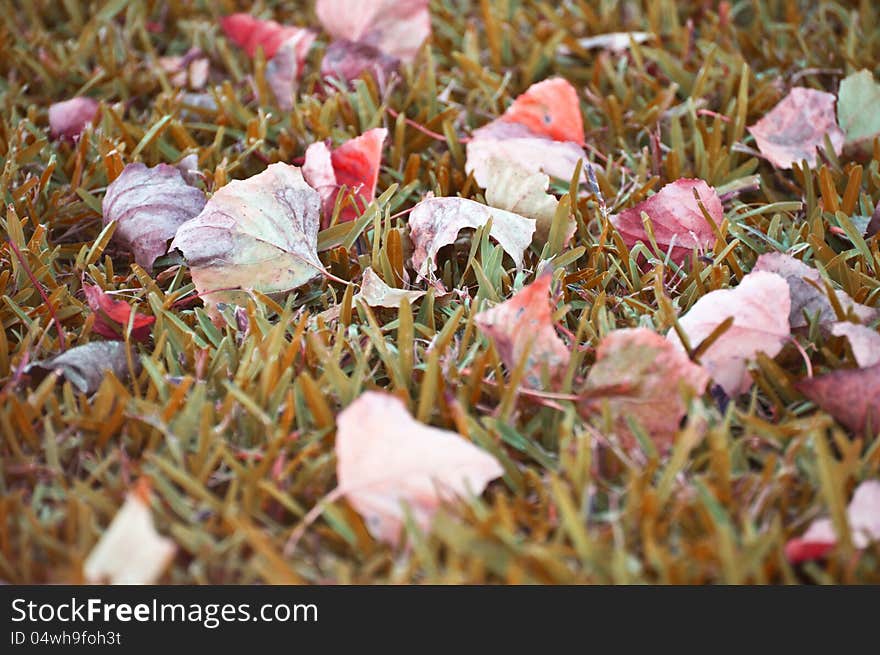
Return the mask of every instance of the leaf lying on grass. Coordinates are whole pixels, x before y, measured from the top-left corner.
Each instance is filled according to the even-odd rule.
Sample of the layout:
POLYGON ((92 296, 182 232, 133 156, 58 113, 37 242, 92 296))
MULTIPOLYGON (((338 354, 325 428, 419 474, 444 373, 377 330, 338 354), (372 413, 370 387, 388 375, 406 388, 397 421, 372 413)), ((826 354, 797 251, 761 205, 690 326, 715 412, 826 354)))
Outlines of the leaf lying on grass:
POLYGON ((526 356, 524 380, 528 386, 539 389, 542 385, 542 375, 546 370, 551 380, 556 379, 564 372, 570 358, 570 350, 558 335, 552 321, 552 309, 549 296, 552 274, 549 267, 531 284, 522 288, 508 300, 476 315, 474 320, 481 330, 491 337, 502 360, 510 371, 515 370, 526 356))
POLYGON ((154 317, 135 312, 133 319, 131 318, 132 310, 129 304, 123 301, 116 300, 97 286, 84 284, 83 290, 90 308, 95 315, 95 321, 93 327, 95 333, 109 339, 123 339, 130 320, 132 324, 131 331, 131 338, 136 341, 146 341, 150 334, 150 328, 155 321, 154 317))
POLYGON ((102 203, 103 221, 105 225, 113 221, 117 222, 114 238, 132 251, 136 262, 147 271, 151 271, 154 261, 168 251, 167 242, 176 235, 178 227, 201 212, 207 203, 202 190, 187 185, 179 171, 174 167, 164 164, 149 168, 140 163, 126 165, 121 174, 109 185, 102 203))
POLYGON ((55 138, 72 139, 80 134, 87 125, 91 123, 97 114, 100 106, 97 100, 89 97, 76 97, 69 100, 52 104, 49 108, 48 115, 51 135, 55 138))
POLYGON ((586 391, 616 386, 625 387, 621 393, 602 394, 601 402, 607 402, 617 430, 627 448, 635 447, 637 443, 628 422, 633 419, 653 440, 660 451, 666 451, 672 446, 676 432, 687 410, 686 395, 703 395, 710 376, 702 367, 693 363, 666 339, 652 331, 644 328, 613 330, 602 339, 596 351, 596 361, 589 371, 585 387, 586 391))
POLYGON ((315 11, 324 28, 332 37, 366 44, 374 47, 387 55, 406 61, 412 61, 421 45, 431 35, 431 23, 427 0, 362 0, 353 4, 345 0, 316 0, 315 11))
POLYGON ((444 500, 481 493, 489 482, 503 474, 503 469, 495 458, 454 433, 425 425, 413 419, 400 399, 387 393, 367 391, 338 415, 336 443, 338 490, 364 518, 368 529, 375 538, 394 544, 399 541, 405 515, 404 504, 422 529, 427 529, 434 514, 444 500))
POLYGON ((161 536, 155 529, 149 505, 149 488, 145 483, 137 486, 126 498, 125 502, 90 553, 83 566, 84 577, 89 584, 105 583, 138 585, 143 584, 155 584, 174 556, 177 547, 173 541, 161 536))
MULTIPOLYGON (((31 363, 24 370, 25 374, 37 381, 56 371, 82 393, 89 394, 94 393, 98 389, 108 372, 112 372, 119 380, 128 379, 130 369, 126 343, 118 341, 97 341, 71 348, 63 353, 45 360, 31 363)), ((132 362, 137 368, 139 359, 133 358, 132 362)))
POLYGON ((317 255, 317 236, 320 217, 320 195, 306 183, 298 167, 276 162, 263 172, 244 181, 234 180, 216 192, 199 215, 181 225, 170 247, 181 250, 190 268, 193 282, 207 305, 238 297, 228 289, 253 289, 267 294, 291 290, 306 284, 325 270, 317 255))
POLYGON ((531 241, 536 228, 536 221, 514 213, 490 207, 469 199, 448 197, 436 198, 430 197, 415 205, 409 217, 410 234, 413 244, 412 266, 421 276, 435 271, 437 254, 442 247, 453 243, 461 230, 467 228, 479 228, 492 221, 490 234, 512 258, 518 267, 522 266, 523 256, 531 241))
POLYGON ((653 239, 662 251, 658 256, 668 251, 673 262, 681 264, 695 249, 699 252, 709 250, 715 244, 717 228, 724 220, 723 207, 716 191, 702 180, 680 179, 665 186, 657 193, 635 206, 610 217, 611 221, 629 247, 639 242, 650 243, 650 239, 642 217, 643 212, 651 219, 653 239), (716 227, 711 227, 700 206, 700 202, 716 227))
MULTIPOLYGON (((688 312, 679 319, 679 323, 694 349, 727 319, 733 317, 732 326, 719 336, 700 357, 700 362, 727 395, 733 397, 748 390, 753 385, 746 364, 761 352, 771 358, 778 354, 790 334, 788 318, 790 309, 788 285, 781 276, 766 272, 754 272, 745 276, 737 287, 713 291, 700 298, 688 312)), ((684 347, 676 331, 671 328, 666 337, 680 349, 684 347)))
POLYGON ((795 384, 798 390, 849 429, 860 435, 869 430, 872 435, 880 432, 880 364, 875 364, 864 368, 836 370, 819 376, 802 379, 795 384))
MULTIPOLYGON (((880 541, 880 480, 866 480, 857 487, 847 510, 847 517, 854 547, 864 549, 872 541, 880 541)), ((788 541, 785 547, 786 557, 793 563, 822 558, 836 546, 838 539, 831 518, 821 518, 814 521, 802 536, 788 541)))

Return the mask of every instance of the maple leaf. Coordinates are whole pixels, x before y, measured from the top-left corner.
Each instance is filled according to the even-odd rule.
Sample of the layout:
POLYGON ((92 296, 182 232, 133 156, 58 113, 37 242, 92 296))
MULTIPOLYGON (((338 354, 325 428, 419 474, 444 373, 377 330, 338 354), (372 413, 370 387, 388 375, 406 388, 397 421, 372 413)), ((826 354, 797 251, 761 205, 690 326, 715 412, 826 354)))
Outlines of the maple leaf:
POLYGON ((606 395, 602 400, 607 403, 625 447, 632 448, 637 444, 627 419, 633 417, 663 452, 672 446, 676 432, 687 411, 686 395, 702 395, 709 380, 709 374, 700 366, 694 363, 668 340, 645 327, 612 330, 600 342, 596 352, 596 363, 591 367, 586 382, 585 391, 618 386, 626 387, 626 393, 606 395))
POLYGON ((411 265, 423 276, 435 270, 437 254, 442 247, 453 243, 461 229, 476 228, 486 225, 491 217, 492 225, 489 233, 513 259, 519 269, 522 265, 523 255, 530 242, 535 231, 535 221, 504 210, 493 208, 468 199, 457 197, 429 198, 422 201, 415 206, 409 216, 410 235, 414 246, 411 265))
MULTIPOLYGON (((866 480, 856 488, 846 513, 853 544, 858 549, 865 549, 871 541, 880 540, 880 480, 866 480)), ((786 557, 793 563, 822 558, 833 550, 837 543, 838 539, 832 520, 828 518, 821 518, 814 521, 801 537, 789 540, 785 547, 786 557)))
MULTIPOLYGON (((116 300, 97 286, 84 284, 83 289, 89 306, 95 316, 93 327, 94 332, 105 338, 123 340, 132 312, 130 305, 123 301, 116 300)), ((150 334, 150 328, 155 321, 154 317, 135 312, 131 332, 131 338, 136 341, 146 341, 150 334)))
POLYGON ((198 214, 204 208, 206 201, 203 191, 186 184, 180 172, 174 167, 164 164, 149 168, 140 162, 126 165, 121 173, 108 187, 102 202, 103 223, 118 222, 114 239, 131 250, 137 263, 149 272, 155 260, 166 253, 168 240, 174 237, 178 227, 198 214))
POLYGON ((396 545, 399 541, 405 515, 403 505, 407 506, 417 524, 424 530, 429 528, 432 518, 442 502, 472 494, 480 494, 490 481, 502 475, 503 471, 497 460, 456 433, 425 425, 413 419, 401 399, 386 393, 367 390, 338 415, 336 441, 338 490, 363 517, 370 532, 375 538, 396 545))
POLYGON ((352 192, 354 204, 347 202, 342 208, 338 219, 340 223, 354 220, 361 215, 374 198, 381 163, 382 147, 388 131, 384 128, 374 128, 355 138, 349 140, 331 151, 324 142, 314 143, 307 148, 302 172, 305 180, 321 194, 323 210, 322 227, 329 227, 338 196, 343 187, 352 192))
POLYGON ((53 138, 62 138, 71 140, 82 132, 93 120, 98 113, 100 105, 95 99, 88 97, 75 97, 68 100, 52 104, 49 108, 48 113, 50 133, 53 138))
MULTIPOLYGON (((733 397, 748 390, 753 384, 746 365, 759 351, 771 358, 778 354, 790 334, 789 320, 790 304, 788 285, 780 275, 767 272, 752 272, 744 277, 738 286, 732 289, 719 289, 702 296, 678 322, 694 349, 728 318, 734 319, 732 325, 715 340, 700 357, 700 362, 717 384, 721 386, 727 395, 733 397)), ((678 348, 685 349, 675 329, 670 329, 666 337, 678 348)))
POLYGON ((413 61, 421 45, 431 34, 430 14, 428 8, 429 0, 361 0, 353 4, 348 0, 316 0, 315 11, 325 30, 336 40, 342 39, 367 44, 388 55, 406 62, 413 61))
POLYGON ((245 180, 235 180, 218 190, 207 203, 201 213, 180 226, 171 247, 181 250, 190 268, 193 282, 207 304, 212 305, 224 298, 232 302, 241 295, 225 291, 216 294, 217 290, 237 289, 254 289, 268 294, 289 291, 305 284, 325 270, 317 255, 317 236, 320 213, 320 195, 305 182, 299 167, 276 162, 261 173, 245 180))
MULTIPOLYGON (((817 270, 790 256, 782 253, 770 253, 759 256, 752 271, 764 271, 778 274, 786 280, 790 289, 790 312, 789 321, 792 329, 805 328, 809 326, 808 316, 812 318, 820 325, 825 326, 837 321, 838 317, 822 286, 822 278, 817 270)), ((857 303, 842 290, 836 290, 835 295, 838 303, 846 313, 850 313, 862 321, 870 321, 878 315, 878 310, 857 303)))
POLYGON ((528 359, 525 364, 524 382, 534 389, 542 386, 542 376, 546 369, 551 380, 559 378, 567 368, 572 353, 556 332, 552 319, 552 307, 550 303, 550 287, 552 276, 549 267, 532 283, 522 288, 506 301, 476 315, 473 320, 481 330, 491 337, 500 356, 508 370, 514 371, 528 352, 528 359))
POLYGON ((723 207, 715 189, 702 180, 682 178, 665 186, 658 192, 635 206, 609 218, 629 248, 639 242, 651 243, 642 218, 642 212, 650 218, 654 238, 662 254, 669 252, 672 260, 678 264, 682 264, 694 250, 705 251, 712 249, 717 236, 700 207, 701 202, 709 217, 719 227, 724 219, 723 207), (695 197, 695 191, 700 200, 695 197))
POLYGON ((763 156, 777 168, 788 169, 804 160, 812 167, 817 164, 817 148, 825 148, 825 135, 828 135, 836 155, 841 154, 844 141, 844 134, 837 124, 835 114, 835 95, 808 88, 796 87, 759 121, 748 128, 763 156))
POLYGON ((492 180, 489 162, 496 158, 513 161, 532 172, 542 172, 569 182, 580 159, 587 159, 583 150, 584 136, 583 121, 576 91, 569 82, 561 78, 551 78, 535 84, 517 98, 501 117, 474 131, 466 149, 466 172, 473 173, 475 181, 483 188, 487 188, 492 180))

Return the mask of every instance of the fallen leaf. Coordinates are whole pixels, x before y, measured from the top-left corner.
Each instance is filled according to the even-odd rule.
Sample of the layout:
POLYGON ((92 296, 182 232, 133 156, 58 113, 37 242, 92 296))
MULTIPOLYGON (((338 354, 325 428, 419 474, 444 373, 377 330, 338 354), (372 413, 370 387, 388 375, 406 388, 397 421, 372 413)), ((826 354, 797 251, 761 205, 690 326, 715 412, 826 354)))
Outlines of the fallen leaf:
POLYGON ((848 322, 838 322, 832 326, 831 333, 836 336, 845 336, 849 342, 857 363, 862 368, 871 366, 880 362, 880 335, 876 331, 863 326, 848 322))
POLYGON ((508 370, 514 371, 528 352, 523 380, 528 387, 537 388, 542 387, 542 375, 546 369, 550 380, 556 379, 564 373, 570 360, 570 350, 558 335, 552 320, 553 308, 550 303, 550 287, 552 275, 548 267, 533 283, 522 288, 506 301, 476 315, 474 319, 477 326, 493 340, 497 351, 508 370))
MULTIPOLYGON (((536 228, 533 242, 540 246, 548 241, 555 214, 559 203, 555 196, 547 193, 549 186, 549 177, 542 173, 531 171, 513 161, 493 158, 487 162, 487 172, 492 180, 486 189, 486 202, 491 206, 518 214, 536 220, 536 228)), ((570 215, 565 241, 566 244, 576 232, 576 221, 570 215)))
POLYGON ((867 367, 855 369, 841 369, 819 376, 802 379, 795 384, 797 390, 853 432, 861 434, 865 433, 869 427, 872 435, 880 434, 880 363, 867 367))
MULTIPOLYGON (((865 549, 870 542, 880 540, 880 480, 866 480, 857 487, 847 510, 847 519, 854 546, 859 549, 865 549)), ((788 560, 795 563, 822 558, 834 549, 838 541, 832 520, 828 518, 819 518, 813 522, 801 537, 789 540, 785 547, 785 553, 788 560)))
POLYGON ((176 547, 173 541, 160 535, 155 528, 149 505, 149 490, 145 486, 128 494, 124 503, 85 561, 83 569, 84 577, 89 584, 120 584, 143 585, 155 584, 174 557, 176 547))
MULTIPOLYGON (((84 284, 83 288, 89 307, 95 315, 93 329, 95 333, 109 339, 123 340, 132 312, 130 305, 124 301, 116 300, 97 286, 84 284)), ((135 312, 131 332, 131 338, 136 341, 146 341, 150 335, 150 328, 155 321, 155 317, 135 312)))
POLYGON ((492 218, 490 235, 512 258, 518 268, 522 266, 523 254, 530 243, 535 230, 535 221, 504 210, 493 208, 468 199, 457 197, 430 197, 415 205, 409 217, 410 234, 414 247, 411 266, 423 276, 435 271, 437 254, 442 247, 453 243, 461 229, 476 228, 483 226, 492 218))
POLYGON ((425 295, 425 291, 415 290, 409 291, 388 286, 371 268, 367 267, 363 272, 361 286, 361 290, 353 297, 362 299, 371 307, 399 308, 401 301, 406 297, 411 303, 425 295))
POLYGON ((583 122, 576 92, 569 82, 561 78, 551 78, 533 85, 515 101, 501 117, 474 131, 466 147, 466 172, 473 173, 475 181, 483 188, 490 186, 492 181, 491 161, 497 158, 514 162, 532 172, 542 172, 552 177, 570 181, 580 160, 587 159, 583 149, 584 137, 583 122))
POLYGON ((837 107, 838 122, 846 137, 846 146, 851 146, 859 150, 871 151, 875 137, 880 136, 880 112, 876 111, 880 103, 880 85, 875 80, 871 71, 863 69, 855 73, 851 74, 841 81, 838 94, 837 107))
POLYGON ((429 0, 361 0, 355 4, 348 0, 317 0, 315 7, 316 13, 325 30, 336 40, 346 40, 363 43, 373 47, 388 55, 406 62, 413 61, 422 43, 431 35, 431 22, 428 8, 429 0))
POLYGON ((384 53, 375 47, 362 43, 343 39, 335 41, 327 47, 321 65, 321 74, 324 79, 334 79, 350 82, 358 78, 365 72, 370 73, 379 84, 380 89, 386 88, 387 82, 399 66, 399 60, 384 53))
MULTIPOLYGON (((56 371, 82 393, 91 394, 97 390, 108 373, 112 373, 121 381, 129 377, 129 363, 125 343, 120 341, 96 341, 72 348, 60 354, 42 361, 34 362, 25 367, 24 373, 37 382, 56 371)), ((135 369, 134 373, 138 374, 139 360, 135 355, 132 359, 135 369)))
POLYGON ((305 182, 299 168, 282 163, 275 163, 259 174, 244 180, 235 180, 215 192, 200 214, 180 226, 170 247, 179 249, 188 263, 196 289, 209 306, 227 298, 231 303, 241 295, 226 290, 235 289, 254 289, 268 294, 288 291, 304 285, 324 270, 317 254, 317 236, 320 217, 320 195, 305 182))
POLYGON ((617 32, 597 35, 579 39, 577 44, 584 49, 601 49, 613 51, 622 51, 630 48, 632 42, 637 44, 641 44, 653 39, 654 35, 652 33, 633 31, 635 32, 617 32))
POLYGON ((88 97, 75 97, 69 100, 56 103, 50 105, 48 113, 50 133, 53 138, 59 138, 72 139, 77 136, 93 121, 99 110, 100 105, 95 99, 88 97))
POLYGON ((271 60, 282 45, 290 39, 295 39, 299 42, 306 43, 306 53, 316 35, 305 28, 280 24, 272 20, 262 20, 245 13, 236 13, 221 18, 221 27, 228 38, 235 44, 243 49, 250 58, 256 57, 258 47, 263 49, 265 60, 271 60))
MULTIPOLYGON (((790 304, 788 284, 782 276, 767 272, 752 272, 744 277, 736 288, 715 290, 701 297, 678 322, 694 349, 730 316, 734 323, 710 345, 700 358, 700 363, 728 396, 734 397, 748 390, 753 384, 746 365, 759 351, 771 358, 778 354, 790 334, 789 320, 790 304)), ((684 347, 674 329, 670 329, 666 337, 682 352, 684 347)))
POLYGON ((302 173, 308 184, 318 191, 321 196, 323 211, 322 227, 329 227, 338 196, 343 187, 352 192, 355 204, 348 202, 340 209, 339 223, 356 220, 374 199, 381 161, 383 144, 387 134, 386 128, 374 128, 355 138, 349 140, 331 151, 324 142, 314 143, 307 148, 302 173))
POLYGON ((181 174, 175 167, 163 164, 148 168, 140 162, 126 165, 121 173, 108 187, 102 203, 103 225, 117 220, 117 227, 113 238, 131 250, 137 263, 149 272, 156 258, 166 254, 168 240, 174 237, 179 226, 199 213, 204 208, 206 201, 203 191, 186 184, 181 174))
POLYGON ((837 125, 835 113, 835 95, 803 87, 794 87, 790 93, 759 121, 748 128, 763 156, 778 168, 788 169, 804 160, 812 167, 817 164, 817 148, 825 148, 825 134, 827 134, 837 155, 843 151, 844 133, 837 125))
POLYGON ((655 241, 664 254, 669 252, 672 260, 681 265, 695 249, 699 252, 711 250, 716 240, 716 234, 704 215, 694 194, 695 190, 709 216, 719 227, 724 219, 722 203, 715 189, 702 180, 682 178, 665 186, 658 192, 635 206, 609 218, 629 248, 639 242, 651 244, 641 214, 645 213, 650 217, 655 241))
POLYGON ((687 412, 686 395, 703 395, 710 377, 702 367, 694 363, 668 340, 646 328, 614 329, 601 340, 596 352, 596 361, 590 370, 586 382, 585 391, 623 385, 627 390, 625 394, 604 396, 603 401, 607 402, 618 432, 627 448, 635 447, 636 440, 626 419, 635 419, 662 452, 672 446, 681 421, 687 412))
POLYGON ((370 532, 377 539, 396 545, 399 541, 405 516, 403 505, 407 506, 415 521, 423 530, 427 530, 436 511, 445 500, 481 493, 489 482, 503 474, 503 470, 495 458, 453 432, 425 425, 413 419, 400 399, 387 393, 366 391, 338 415, 336 443, 338 490, 363 517, 370 532))
MULTIPOLYGON (((807 317, 811 317, 820 325, 825 326, 838 321, 838 317, 824 290, 820 273, 815 269, 788 255, 781 253, 770 253, 759 256, 752 271, 764 271, 778 274, 786 280, 790 289, 790 311, 789 322, 792 329, 806 328, 810 324, 807 317)), ((878 314, 878 310, 856 303, 848 294, 841 290, 835 290, 835 295, 841 307, 847 314, 851 314, 863 322, 872 321, 878 314)))
POLYGON ((534 134, 546 137, 555 141, 570 142, 578 144, 584 143, 584 133, 583 120, 576 91, 570 82, 560 77, 553 77, 534 84, 516 99, 500 118, 502 122, 514 123, 525 126, 534 134))
POLYGON ((288 38, 279 46, 274 55, 267 63, 265 73, 265 79, 272 91, 278 105, 282 111, 292 111, 299 80, 302 74, 307 56, 316 36, 314 32, 301 28, 297 33, 288 38))

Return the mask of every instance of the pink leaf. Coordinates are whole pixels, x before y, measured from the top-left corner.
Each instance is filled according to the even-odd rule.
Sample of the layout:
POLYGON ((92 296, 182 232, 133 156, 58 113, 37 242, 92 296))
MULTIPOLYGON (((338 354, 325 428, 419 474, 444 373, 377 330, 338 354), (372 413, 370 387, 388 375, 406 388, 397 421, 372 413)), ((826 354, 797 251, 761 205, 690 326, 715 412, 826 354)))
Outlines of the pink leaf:
POLYGON ((715 232, 704 215, 694 194, 695 190, 710 217, 718 227, 724 221, 723 206, 715 190, 702 180, 682 178, 665 186, 657 193, 633 207, 611 217, 611 221, 627 245, 631 247, 639 242, 651 244, 641 216, 643 212, 650 218, 655 240, 662 252, 657 256, 670 252, 671 259, 678 264, 683 263, 693 250, 706 251, 712 248, 716 239, 715 232))
MULTIPOLYGON (((90 308, 95 315, 93 328, 96 333, 106 338, 119 340, 124 339, 124 335, 128 325, 132 311, 130 305, 123 301, 115 300, 98 286, 83 284, 83 290, 90 308)), ((146 341, 150 334, 150 327, 155 321, 154 317, 135 312, 131 333, 131 338, 136 341, 146 341)))
POLYGON ((423 42, 430 36, 431 30, 430 14, 428 8, 429 0, 363 0, 353 3, 348 0, 316 0, 315 11, 324 28, 334 39, 360 42, 371 46, 388 55, 406 62, 413 60, 423 42))
MULTIPOLYGON (((861 483, 856 489, 847 510, 847 517, 854 547, 860 549, 866 548, 870 542, 880 540, 880 480, 868 480, 861 483)), ((814 521, 802 536, 791 540, 785 546, 786 557, 793 563, 822 558, 836 546, 838 539, 832 521, 827 518, 821 518, 814 521)))
POLYGON ((584 137, 583 122, 576 92, 569 82, 561 78, 552 78, 533 85, 515 101, 501 117, 476 130, 467 145, 466 173, 472 172, 477 183, 485 188, 492 184, 491 160, 499 158, 515 162, 530 172, 542 172, 552 177, 569 181, 579 161, 586 158, 583 148, 584 137))
POLYGON ((348 40, 337 40, 330 44, 326 50, 321 65, 321 76, 326 79, 337 79, 347 82, 355 80, 365 72, 371 73, 381 87, 385 88, 387 81, 391 75, 398 67, 400 61, 367 44, 348 40))
POLYGON ((848 322, 838 322, 832 326, 831 333, 836 336, 845 336, 848 340, 858 365, 863 368, 880 363, 880 335, 875 330, 856 324, 848 322))
POLYGON ((266 67, 265 78, 273 93, 280 109, 290 111, 294 105, 294 97, 298 81, 301 76, 305 63, 306 58, 316 36, 314 32, 304 29, 299 29, 296 33, 289 37, 279 46, 274 55, 268 62, 266 67))
MULTIPOLYGON (((839 320, 836 313, 824 290, 821 276, 817 270, 790 256, 782 253, 770 253, 759 256, 752 271, 765 271, 775 273, 783 277, 789 285, 791 302, 789 322, 792 329, 806 328, 809 324, 807 316, 814 318, 820 326, 828 325, 839 320)), ((838 303, 844 311, 852 314, 862 321, 870 321, 878 315, 877 310, 857 303, 842 290, 835 290, 838 303)))
POLYGON ((76 97, 69 100, 52 104, 49 108, 48 114, 51 134, 53 138, 61 138, 72 139, 77 136, 90 124, 97 114, 99 109, 99 102, 89 97, 76 97))
POLYGON ((374 198, 381 163, 382 147, 388 131, 384 128, 374 128, 355 138, 347 141, 331 152, 324 142, 313 143, 307 150, 302 171, 307 183, 320 193, 323 207, 323 227, 328 227, 337 201, 337 197, 343 186, 354 195, 355 207, 349 202, 342 207, 339 218, 339 222, 353 221, 360 216, 374 198))
POLYGON ((469 228, 475 229, 485 225, 492 218, 491 235, 513 259, 517 267, 521 267, 525 250, 529 245, 536 228, 536 221, 507 211, 486 206, 475 201, 458 197, 448 197, 438 198, 430 197, 415 205, 409 217, 410 234, 414 247, 412 266, 421 276, 435 271, 437 254, 442 247, 453 243, 462 229, 469 228))
POLYGON ((368 528, 375 538, 396 545, 399 541, 405 516, 403 505, 407 506, 418 525, 423 529, 429 528, 432 518, 442 502, 472 494, 480 494, 489 482, 503 474, 503 470, 495 458, 455 433, 425 425, 413 419, 400 399, 387 393, 368 391, 362 394, 338 416, 336 442, 338 489, 363 517, 368 528))
POLYGON ((773 110, 748 129, 755 139, 758 148, 765 158, 778 168, 788 169, 804 160, 812 167, 817 164, 817 148, 825 148, 825 134, 830 138, 836 156, 842 152, 845 136, 837 124, 834 95, 809 88, 795 87, 773 110))
POLYGON ((668 340, 646 328, 614 329, 601 340, 596 352, 596 362, 590 370, 586 384, 586 390, 599 389, 621 385, 626 388, 622 393, 605 396, 602 402, 607 402, 618 432, 623 438, 625 448, 635 447, 636 442, 626 418, 633 418, 643 428, 661 450, 667 450, 674 442, 675 434, 687 410, 685 395, 702 395, 709 380, 709 374, 700 366, 693 363, 668 340))
POLYGON ((508 370, 514 371, 528 352, 524 380, 529 387, 540 388, 545 369, 551 380, 557 379, 566 371, 571 355, 570 350, 558 335, 552 320, 553 308, 550 303, 550 287, 552 276, 549 267, 531 284, 522 288, 508 300, 476 315, 475 322, 481 330, 491 337, 500 356, 508 370))
MULTIPOLYGON (((727 395, 733 397, 748 390, 753 383, 746 366, 761 351, 770 358, 776 356, 790 335, 789 320, 790 303, 788 285, 781 276, 766 272, 754 272, 745 276, 737 287, 713 291, 701 297, 678 322, 690 341, 691 348, 695 348, 729 317, 733 317, 733 324, 700 356, 700 362, 727 395)), ((670 329, 666 337, 678 348, 685 349, 674 329, 670 329)))
POLYGON ((126 166, 121 173, 108 187, 102 203, 103 220, 104 226, 115 220, 118 224, 114 238, 132 250, 136 263, 151 272, 154 260, 167 252, 167 241, 174 237, 179 226, 199 213, 205 205, 206 200, 203 192, 186 184, 180 172, 174 167, 163 164, 148 169, 143 163, 134 163, 126 166))

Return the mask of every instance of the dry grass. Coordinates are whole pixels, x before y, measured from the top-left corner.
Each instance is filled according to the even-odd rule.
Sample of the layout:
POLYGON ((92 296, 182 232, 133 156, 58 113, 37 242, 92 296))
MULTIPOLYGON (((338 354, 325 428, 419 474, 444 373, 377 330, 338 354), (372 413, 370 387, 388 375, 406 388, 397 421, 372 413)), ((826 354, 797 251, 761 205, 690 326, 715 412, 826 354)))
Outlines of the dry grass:
MULTIPOLYGON (((652 263, 643 269, 605 222, 595 197, 564 188, 579 226, 570 248, 547 246, 565 295, 556 316, 580 343, 562 393, 577 391, 599 338, 614 328, 640 325, 665 330, 705 292, 735 284, 763 251, 803 250, 858 302, 880 307, 878 239, 847 238, 848 216, 869 215, 880 196, 880 151, 869 162, 829 161, 817 170, 781 174, 751 156, 745 127, 764 115, 795 83, 833 91, 845 74, 880 62, 880 9, 875 2, 741 0, 719 14, 715 2, 657 0, 548 3, 535 0, 433 1, 433 41, 384 98, 370 79, 324 98, 315 92, 323 40, 312 51, 298 102, 290 114, 277 111, 262 79, 264 63, 251 61, 221 37, 217 17, 239 9, 293 24, 317 24, 306 3, 160 0, 21 0, 0 16, 0 190, 5 201, 4 234, 22 253, 27 269, 7 245, 0 256, 0 579, 17 583, 80 581, 82 562, 139 475, 153 480, 156 524, 179 544, 179 553, 163 581, 171 583, 268 583, 880 582, 880 548, 857 554, 843 545, 826 562, 791 568, 782 547, 820 513, 839 517, 855 483, 880 473, 880 441, 853 437, 793 390, 806 365, 794 346, 756 366, 754 393, 722 408, 709 395, 693 404, 671 457, 659 459, 648 443, 636 454, 623 453, 601 412, 585 421, 570 402, 520 397, 506 380, 497 354, 472 322, 483 300, 506 298, 535 271, 542 253, 529 253, 521 275, 482 234, 469 235, 441 258, 441 279, 466 294, 427 297, 398 311, 353 307, 343 285, 324 281, 279 300, 255 296, 246 308, 250 329, 242 333, 230 308, 223 328, 215 327, 195 300, 187 269, 170 262, 152 278, 117 251, 101 227, 100 200, 110 179, 128 162, 169 163, 196 152, 210 191, 277 161, 291 162, 317 139, 343 140, 378 125, 391 128, 376 202, 366 219, 322 232, 323 259, 335 276, 356 281, 367 264, 391 282, 407 257, 406 210, 426 192, 483 198, 465 172, 461 136, 499 114, 529 83, 560 73, 579 89, 601 193, 613 212, 680 176, 700 177, 730 194, 714 255, 679 270, 644 251, 652 263), (304 514, 335 485, 334 415, 362 391, 383 388, 402 396, 419 419, 458 431, 500 458, 507 473, 480 498, 444 509, 429 535, 410 529, 409 547, 395 551, 370 539, 358 515, 343 502, 334 503, 308 531, 292 558, 282 556, 283 544, 304 514), (69 347, 96 339, 80 287, 83 275, 108 290, 121 290, 157 319, 151 342, 136 347, 143 371, 128 383, 109 376, 91 398, 52 377, 31 388, 18 379, 24 364, 59 352, 58 317, 69 347), (156 66, 157 56, 183 53, 195 44, 211 58, 217 111, 189 108, 156 66), (103 115, 76 145, 47 138, 47 105, 80 93, 102 100, 103 115), (622 57, 577 49, 578 37, 620 30, 647 30, 660 37, 622 57), (405 124, 403 115, 448 138, 440 142, 405 124), (324 322, 319 313, 341 303, 340 322, 324 322), (160 34, 147 30, 148 20, 166 25, 160 34), (49 298, 45 303, 27 268, 49 298)), ((799 339, 817 371, 852 365, 852 355, 814 329, 799 339)))

